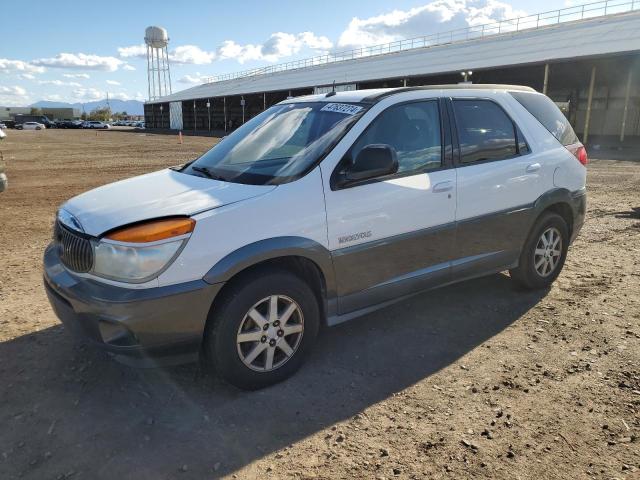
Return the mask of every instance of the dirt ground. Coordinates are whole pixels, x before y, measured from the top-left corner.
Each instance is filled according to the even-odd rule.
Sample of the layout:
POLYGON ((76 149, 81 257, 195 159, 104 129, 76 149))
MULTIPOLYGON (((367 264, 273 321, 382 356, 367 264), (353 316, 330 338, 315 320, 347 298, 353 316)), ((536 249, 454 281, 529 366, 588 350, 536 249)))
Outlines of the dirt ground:
POLYGON ((241 392, 203 374, 196 365, 167 369, 135 369, 115 363, 110 357, 78 342, 63 329, 48 306, 41 280, 41 255, 50 238, 55 209, 67 198, 98 185, 192 159, 215 141, 211 138, 186 137, 182 146, 176 137, 125 132, 55 131, 10 133, 3 145, 10 188, 0 195, 0 479, 167 479, 258 478, 335 479, 366 478, 628 479, 640 477, 640 162, 595 160, 589 165, 589 221, 570 251, 564 271, 550 291, 528 293, 515 290, 506 273, 433 291, 322 333, 310 361, 290 381, 259 392, 241 392))

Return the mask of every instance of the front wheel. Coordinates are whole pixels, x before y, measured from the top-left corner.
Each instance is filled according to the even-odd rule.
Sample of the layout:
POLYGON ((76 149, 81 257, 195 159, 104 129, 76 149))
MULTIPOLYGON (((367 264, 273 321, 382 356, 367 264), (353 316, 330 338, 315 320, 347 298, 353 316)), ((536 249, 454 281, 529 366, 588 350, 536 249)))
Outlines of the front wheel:
POLYGON ((566 222, 560 215, 550 212, 542 215, 537 221, 532 230, 530 235, 525 244, 521 254, 518 267, 509 271, 511 276, 521 286, 530 289, 548 288, 559 275, 565 262, 569 244, 569 231, 566 222))
POLYGON ((255 390, 283 381, 294 373, 302 364, 315 342, 319 328, 320 316, 318 303, 313 292, 303 279, 286 271, 254 272, 239 279, 224 292, 219 304, 215 306, 206 328, 204 344, 205 355, 209 363, 224 380, 242 389, 255 390))

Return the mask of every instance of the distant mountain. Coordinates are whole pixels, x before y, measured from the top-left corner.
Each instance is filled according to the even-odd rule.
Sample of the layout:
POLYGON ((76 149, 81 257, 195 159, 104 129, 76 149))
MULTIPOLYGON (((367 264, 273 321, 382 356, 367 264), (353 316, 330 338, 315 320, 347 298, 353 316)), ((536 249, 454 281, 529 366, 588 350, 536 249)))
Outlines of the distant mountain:
MULTIPOLYGON (((82 103, 72 103, 49 101, 39 101, 29 106, 39 108, 76 108, 82 111, 84 104, 84 111, 88 113, 96 108, 106 106, 108 100, 104 99, 104 100, 82 103)), ((116 99, 110 99, 109 102, 112 112, 121 112, 125 111, 129 114, 136 115, 143 115, 143 102, 135 100, 129 100, 125 101, 116 99)))

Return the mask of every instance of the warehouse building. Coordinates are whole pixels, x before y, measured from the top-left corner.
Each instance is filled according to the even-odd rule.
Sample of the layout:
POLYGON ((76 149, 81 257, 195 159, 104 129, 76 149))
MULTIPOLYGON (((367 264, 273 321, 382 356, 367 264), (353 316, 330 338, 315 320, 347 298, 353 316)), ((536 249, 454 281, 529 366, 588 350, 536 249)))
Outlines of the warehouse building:
POLYGON ((527 85, 547 94, 561 107, 585 143, 591 138, 606 137, 619 141, 640 136, 640 2, 604 1, 505 21, 336 54, 331 54, 213 78, 209 82, 145 103, 146 128, 169 129, 220 134, 231 130, 270 106, 289 97, 329 91, 458 83, 463 79, 475 83, 499 83, 527 85))
MULTIPOLYGON (((38 113, 36 114, 45 116, 51 120, 66 120, 79 119, 81 115, 80 110, 76 108, 58 107, 44 107, 35 109, 38 113)), ((30 115, 34 111, 34 107, 6 107, 0 106, 0 121, 7 120, 14 120, 17 115, 30 115)))

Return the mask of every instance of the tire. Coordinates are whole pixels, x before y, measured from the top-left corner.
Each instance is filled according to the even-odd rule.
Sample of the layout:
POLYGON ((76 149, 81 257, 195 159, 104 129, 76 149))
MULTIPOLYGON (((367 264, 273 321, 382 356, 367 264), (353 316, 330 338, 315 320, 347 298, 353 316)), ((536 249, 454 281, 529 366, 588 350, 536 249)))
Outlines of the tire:
POLYGON ((549 212, 543 214, 536 222, 522 250, 517 268, 510 270, 510 274, 517 284, 527 289, 539 289, 548 288, 561 273, 567 254, 569 242, 569 230, 565 221, 560 215, 549 212), (548 249, 544 242, 549 243, 548 249))
POLYGON ((226 291, 214 307, 206 326, 203 346, 206 362, 223 380, 241 389, 254 390, 281 382, 295 373, 305 360, 316 340, 320 323, 320 312, 316 296, 304 280, 284 270, 260 270, 239 278, 226 291), (270 315, 273 297, 277 297, 277 318, 270 315), (267 367, 271 357, 271 370, 267 367), (288 312, 290 317, 283 319, 288 312), (244 340, 239 342, 241 335, 244 340))

